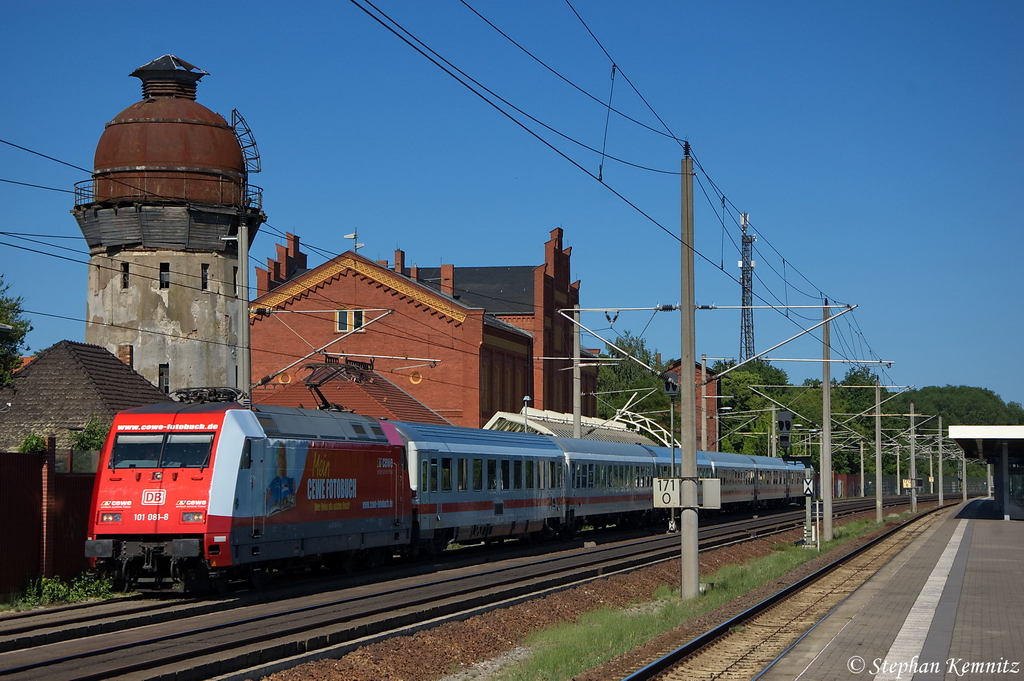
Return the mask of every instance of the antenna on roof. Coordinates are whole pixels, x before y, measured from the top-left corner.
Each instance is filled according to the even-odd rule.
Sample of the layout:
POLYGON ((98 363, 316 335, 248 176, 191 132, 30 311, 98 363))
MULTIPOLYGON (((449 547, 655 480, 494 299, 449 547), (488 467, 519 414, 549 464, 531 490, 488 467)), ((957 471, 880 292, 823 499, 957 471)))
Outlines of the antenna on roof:
POLYGON ((358 233, 357 229, 352 233, 344 235, 343 239, 349 239, 353 240, 353 251, 358 252, 358 249, 364 247, 364 244, 358 242, 358 233))

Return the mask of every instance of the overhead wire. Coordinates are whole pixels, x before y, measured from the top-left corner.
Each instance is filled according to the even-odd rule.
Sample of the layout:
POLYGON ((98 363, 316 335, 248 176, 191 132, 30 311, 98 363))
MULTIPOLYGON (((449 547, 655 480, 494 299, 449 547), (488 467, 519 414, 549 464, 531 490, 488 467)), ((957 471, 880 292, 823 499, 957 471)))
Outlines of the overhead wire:
POLYGON ((16 181, 8 179, 0 178, 0 182, 28 187, 41 189, 58 192, 74 194, 75 192, 71 190, 57 188, 41 185, 16 181))
MULTIPOLYGON (((468 80, 514 110, 537 122, 544 127, 572 141, 569 137, 561 134, 526 114, 522 110, 507 102, 473 79, 439 55, 396 21, 368 0, 364 0, 365 4, 372 8, 380 17, 364 7, 356 0, 349 0, 357 7, 397 37, 444 71, 458 82, 468 89, 539 141, 593 179, 598 181, 616 196, 667 234, 679 241, 680 237, 669 230, 623 195, 570 157, 513 116, 507 111, 498 106, 469 84, 468 80), (455 72, 459 73, 463 78, 458 77, 455 72)), ((664 123, 647 101, 623 72, 623 77, 662 123, 664 123)), ((691 245, 691 251, 713 267, 717 265, 691 245)), ((594 35, 595 40, 612 63, 616 63, 600 43, 594 35)), ((739 280, 725 272, 723 268, 718 268, 737 284, 739 280)), ((763 302, 768 303, 764 298, 755 292, 754 296, 763 302)), ((581 21, 589 33, 594 34, 580 17, 581 21)), ((573 12, 579 16, 568 0, 566 0, 573 12)), ((706 177, 707 173, 699 166, 706 177)), ((791 322, 796 323, 793 319, 789 318, 791 322)), ((674 134, 673 139, 679 139, 674 134)), ((708 179, 715 186, 712 180, 708 179)))
MULTIPOLYGON (((474 84, 512 109, 553 133, 592 152, 604 155, 604 150, 599 151, 547 125, 526 113, 470 77, 462 71, 436 53, 378 8, 369 2, 366 3, 409 37, 408 39, 386 23, 360 5, 356 0, 352 0, 353 3, 379 23, 445 71, 493 107, 578 168, 605 185, 601 171, 596 177, 567 155, 548 142, 468 84, 428 55, 411 41, 414 41, 474 84)), ((569 1, 565 0, 567 4, 613 65, 613 75, 617 70, 668 132, 662 133, 631 118, 612 108, 610 101, 606 108, 650 130, 666 136, 681 144, 684 141, 675 135, 625 73, 620 70, 608 51, 569 1)), ((539 59, 512 39, 463 1, 463 4, 507 39, 546 68, 580 91, 585 92, 539 59)), ((672 233, 619 192, 608 186, 610 191, 635 210, 678 241, 678 236, 672 233)), ((0 140, 2 143, 85 172, 92 172, 84 168, 10 142, 6 140, 0 140)), ((735 208, 713 181, 694 154, 694 163, 722 199, 724 223, 724 209, 727 202, 735 208)), ((610 159, 624 164, 653 172, 678 175, 677 171, 668 171, 652 168, 629 162, 619 158, 609 156, 610 159)), ((73 193, 69 190, 61 190, 44 186, 10 181, 11 183, 64 192, 73 193)), ((787 289, 792 286, 784 275, 780 275, 770 264, 769 266, 787 285, 787 289)), ((794 270, 807 282, 813 284, 804 274, 790 264, 790 269, 794 270)), ((694 248, 696 254, 714 267, 714 263, 694 248)), ((764 239, 776 254, 781 255, 771 242, 764 239)), ((770 288, 763 279, 759 279, 770 292, 770 288)), ((778 295, 771 294, 777 301, 782 302, 778 295)), ((809 294, 792 287, 798 292, 805 296, 809 294)), ((724 272, 724 263, 717 268, 724 272)), ((727 274, 733 281, 739 283, 737 279, 727 274)), ((586 93, 593 99, 603 105, 599 100, 586 93)), ((767 302, 758 294, 754 294, 761 300, 767 302)), ((313 246, 308 246, 312 250, 318 250, 313 246)), ((786 259, 782 258, 785 266, 786 259)))

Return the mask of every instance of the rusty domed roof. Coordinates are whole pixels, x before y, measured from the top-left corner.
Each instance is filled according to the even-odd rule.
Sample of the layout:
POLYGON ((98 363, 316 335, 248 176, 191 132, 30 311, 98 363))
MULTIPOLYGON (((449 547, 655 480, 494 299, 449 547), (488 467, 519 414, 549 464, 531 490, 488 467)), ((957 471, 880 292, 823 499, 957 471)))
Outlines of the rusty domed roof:
POLYGON ((223 117, 195 101, 196 82, 206 73, 172 55, 166 55, 141 67, 131 74, 142 79, 144 99, 123 110, 108 123, 97 145, 94 163, 96 181, 111 179, 112 183, 97 184, 97 193, 112 199, 137 195, 131 188, 146 185, 150 194, 160 193, 165 198, 234 203, 225 194, 222 186, 214 193, 212 185, 242 185, 246 167, 241 148, 233 129, 223 117), (172 174, 182 181, 174 183, 159 182, 160 190, 155 193, 151 179, 171 179, 172 174), (194 191, 207 182, 210 191, 194 191))

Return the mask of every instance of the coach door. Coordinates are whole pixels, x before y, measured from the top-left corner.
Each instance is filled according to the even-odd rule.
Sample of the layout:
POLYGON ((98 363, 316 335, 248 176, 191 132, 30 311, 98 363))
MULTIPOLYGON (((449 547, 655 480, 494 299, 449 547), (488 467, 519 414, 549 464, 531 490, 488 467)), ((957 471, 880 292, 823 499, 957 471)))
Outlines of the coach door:
POLYGON ((264 534, 266 515, 266 480, 265 473, 266 439, 246 439, 246 449, 243 453, 243 460, 249 460, 249 489, 249 514, 251 518, 250 536, 254 538, 260 537, 264 534))
POLYGON ((392 470, 394 508, 393 509, 393 522, 395 527, 400 526, 402 514, 405 512, 404 505, 404 490, 406 485, 405 480, 407 476, 407 452, 405 447, 396 447, 393 451, 397 454, 398 462, 397 470, 392 470))

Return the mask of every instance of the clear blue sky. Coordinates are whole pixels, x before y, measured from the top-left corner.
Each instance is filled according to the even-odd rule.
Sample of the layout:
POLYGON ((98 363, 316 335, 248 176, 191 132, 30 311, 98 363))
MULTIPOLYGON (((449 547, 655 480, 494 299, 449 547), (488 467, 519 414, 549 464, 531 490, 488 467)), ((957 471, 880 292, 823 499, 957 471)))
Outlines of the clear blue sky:
MULTIPOLYGON (((617 64, 612 106, 643 124, 688 139, 701 166, 696 189, 697 250, 697 303, 739 305, 738 212, 747 212, 757 240, 755 294, 765 301, 814 306, 822 298, 860 306, 833 325, 833 356, 894 361, 882 379, 898 385, 973 385, 992 389, 1007 401, 1024 401, 1020 200, 1024 177, 1024 5, 1019 2, 624 2, 572 0, 594 37, 565 2, 471 0, 469 5, 565 78, 601 101, 595 102, 540 65, 457 1, 386 2, 378 7, 440 55, 515 106, 574 140, 640 166, 677 173, 681 146, 614 113, 605 127, 612 61, 617 64), (723 222, 719 190, 730 202, 723 222)), ((4 92, 0 105, 0 138, 88 169, 105 122, 141 97, 140 83, 126 74, 164 53, 175 54, 211 73, 199 84, 198 101, 228 117, 233 107, 243 112, 259 145, 264 171, 251 180, 264 188, 269 227, 336 254, 352 246, 342 236, 358 229, 364 256, 388 260, 402 247, 410 264, 471 266, 539 264, 549 230, 563 227, 585 307, 646 307, 679 301, 678 240, 680 178, 605 160, 602 185, 406 45, 352 3, 23 3, 7 3, 0 31, 4 92), (651 217, 639 213, 609 190, 619 193, 651 217)), ((86 265, 2 245, 15 244, 86 261, 69 194, 0 183, 1 232, 44 235, 45 246, 0 234, 0 272, 28 310, 81 319, 85 313, 86 265)), ((0 179, 68 189, 88 174, 0 144, 0 179)), ((697 354, 732 358, 739 353, 739 311, 697 312, 697 354)), ((666 357, 679 355, 678 313, 621 313, 612 332, 637 332, 666 357)), ((755 313, 756 348, 763 350, 817 321, 819 310, 783 314, 769 310, 755 313)), ((32 315, 31 349, 85 336, 82 323, 32 315)), ((513 113, 516 118, 595 176, 602 157, 513 113)), ((808 338, 771 353, 774 357, 820 358, 820 344, 808 338)), ((820 375, 820 364, 781 363, 793 382, 820 375)), ((277 238, 268 227, 255 241, 256 261, 272 256, 277 238)), ((602 314, 583 318, 593 328, 609 327, 602 314)))

